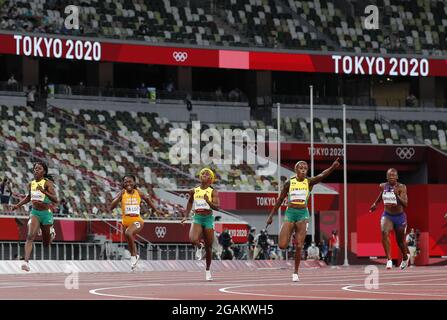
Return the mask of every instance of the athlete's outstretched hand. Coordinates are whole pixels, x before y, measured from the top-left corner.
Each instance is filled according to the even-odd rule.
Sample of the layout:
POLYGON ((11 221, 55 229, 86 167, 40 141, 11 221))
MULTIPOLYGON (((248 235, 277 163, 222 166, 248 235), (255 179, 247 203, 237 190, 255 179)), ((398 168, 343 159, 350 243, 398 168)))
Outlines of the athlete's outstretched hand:
POLYGON ((184 222, 189 218, 187 217, 183 217, 180 223, 183 224, 184 224, 184 222))
POLYGON ((372 204, 370 208, 369 212, 374 212, 375 211, 377 206, 375 205, 377 204, 372 204))
POLYGON ((266 223, 267 226, 271 224, 272 224, 273 220, 273 216, 271 215, 269 215, 267 220, 266 223))
POLYGON ((340 161, 340 157, 337 157, 337 158, 333 163, 332 165, 335 169, 339 167, 340 166, 340 162, 338 161, 340 161))
POLYGON ((14 211, 18 209, 19 207, 17 204, 15 206, 14 204, 11 208, 12 211, 14 211))

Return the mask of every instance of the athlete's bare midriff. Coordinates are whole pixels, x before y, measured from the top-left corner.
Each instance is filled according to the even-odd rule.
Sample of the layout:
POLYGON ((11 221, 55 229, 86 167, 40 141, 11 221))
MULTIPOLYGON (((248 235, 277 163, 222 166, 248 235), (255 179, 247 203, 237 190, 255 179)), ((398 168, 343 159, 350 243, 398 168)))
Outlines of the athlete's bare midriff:
POLYGON ((289 205, 288 203, 288 208, 297 209, 306 209, 307 207, 307 205, 305 204, 296 204, 290 203, 289 205))
POLYGON ((212 214, 212 211, 206 212, 196 212, 195 210, 195 214, 203 216, 207 216, 212 214))
POLYGON ((400 204, 396 205, 385 205, 384 208, 386 212, 392 215, 397 215, 402 213, 403 211, 403 206, 400 204))
POLYGON ((47 211, 48 209, 49 211, 50 205, 41 201, 32 201, 32 207, 36 210, 43 211, 47 211))

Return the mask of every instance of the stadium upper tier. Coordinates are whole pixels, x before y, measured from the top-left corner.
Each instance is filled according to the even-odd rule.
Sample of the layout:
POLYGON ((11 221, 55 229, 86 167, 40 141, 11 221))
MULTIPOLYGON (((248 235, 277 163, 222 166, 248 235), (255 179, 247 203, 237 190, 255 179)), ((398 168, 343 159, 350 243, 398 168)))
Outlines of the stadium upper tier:
POLYGON ((446 54, 447 50, 446 32, 447 22, 447 7, 444 0, 419 0, 415 1, 399 0, 345 0, 339 1, 317 0, 231 0, 215 1, 193 0, 109 0, 105 1, 93 0, 74 1, 70 4, 78 5, 80 9, 80 30, 67 30, 64 25, 66 3, 58 0, 41 0, 37 1, 17 0, 5 0, 0 3, 0 29, 7 30, 108 38, 140 40, 155 43, 176 43, 205 46, 213 45, 220 46, 275 48, 288 49, 303 49, 323 51, 349 51, 354 52, 427 54, 446 54), (379 28, 375 30, 366 29, 363 24, 366 5, 376 5, 379 9, 379 28))

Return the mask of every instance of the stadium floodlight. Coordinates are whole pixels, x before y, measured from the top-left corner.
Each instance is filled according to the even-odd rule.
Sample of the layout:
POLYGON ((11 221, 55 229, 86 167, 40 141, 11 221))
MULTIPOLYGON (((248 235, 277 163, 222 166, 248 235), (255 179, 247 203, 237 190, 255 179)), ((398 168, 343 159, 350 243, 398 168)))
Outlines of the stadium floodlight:
MULTIPOLYGON (((310 143, 310 147, 311 169, 311 177, 314 177, 314 133, 313 135, 314 128, 314 124, 313 117, 314 119, 313 110, 313 87, 314 86, 310 85, 310 139, 311 139, 310 143)), ((315 242, 315 221, 314 200, 314 194, 315 193, 311 192, 311 224, 312 242, 315 242)))
POLYGON ((349 266, 348 257, 348 249, 347 251, 348 243, 348 219, 347 196, 347 156, 346 133, 346 106, 347 105, 343 104, 343 172, 344 178, 343 185, 344 189, 343 193, 344 197, 344 262, 343 266, 349 266))
MULTIPOLYGON (((280 196, 281 192, 281 158, 280 154, 281 148, 281 141, 280 120, 280 103, 277 103, 277 169, 278 189, 278 197, 280 196)), ((279 238, 281 227, 281 206, 280 204, 278 211, 278 244, 279 242, 279 238)))

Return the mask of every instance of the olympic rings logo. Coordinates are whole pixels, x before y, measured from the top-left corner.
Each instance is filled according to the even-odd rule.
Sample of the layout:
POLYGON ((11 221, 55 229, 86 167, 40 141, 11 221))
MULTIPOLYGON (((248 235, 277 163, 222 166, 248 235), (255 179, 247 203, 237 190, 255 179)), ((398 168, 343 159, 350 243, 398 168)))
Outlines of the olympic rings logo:
POLYGON ((167 233, 167 228, 163 226, 164 227, 158 226, 156 227, 155 228, 155 233, 158 239, 159 238, 164 238, 167 233))
POLYGON ((187 52, 173 52, 172 57, 173 55, 174 60, 178 62, 183 62, 187 60, 188 56, 187 52))
POLYGON ((414 156, 415 152, 415 149, 411 147, 410 148, 406 147, 398 147, 395 152, 398 157, 403 160, 404 159, 410 159, 414 156))

